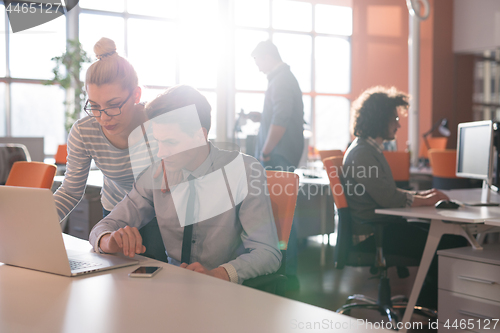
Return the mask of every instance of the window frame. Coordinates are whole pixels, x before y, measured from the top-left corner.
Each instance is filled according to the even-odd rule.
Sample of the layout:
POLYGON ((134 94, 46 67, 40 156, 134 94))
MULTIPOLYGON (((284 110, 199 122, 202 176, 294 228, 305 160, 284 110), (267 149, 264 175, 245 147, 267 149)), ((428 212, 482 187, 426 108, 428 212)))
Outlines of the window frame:
MULTIPOLYGON (((351 58, 349 71, 352 79, 352 36, 348 36, 315 32, 316 21, 315 20, 316 4, 340 5, 353 8, 350 0, 340 0, 330 1, 314 0, 304 1, 311 4, 312 27, 310 32, 277 29, 273 28, 273 0, 269 0, 269 26, 265 28, 260 28, 236 25, 234 19, 234 0, 219 0, 217 3, 220 20, 227 28, 226 36, 221 47, 227 51, 228 58, 217 64, 216 88, 202 88, 200 92, 207 92, 215 94, 217 102, 216 113, 216 140, 221 141, 233 140, 233 129, 238 111, 235 108, 235 97, 237 93, 265 93, 265 90, 236 89, 235 80, 235 50, 234 46, 235 32, 240 29, 252 31, 260 31, 267 32, 271 41, 276 33, 299 35, 306 35, 311 37, 311 58, 310 62, 311 84, 311 90, 302 94, 310 98, 310 116, 309 123, 312 134, 309 145, 316 146, 316 96, 332 96, 346 98, 351 104, 352 100, 352 80, 350 82, 349 93, 342 94, 317 92, 315 87, 316 75, 315 57, 316 53, 316 37, 333 37, 345 39, 349 43, 351 52, 351 58)), ((179 23, 177 18, 170 18, 128 13, 127 8, 127 0, 123 12, 119 12, 82 8, 78 5, 66 14, 66 39, 74 39, 79 37, 79 14, 87 14, 120 17, 124 18, 124 46, 125 58, 128 54, 128 19, 140 19, 179 23)), ((10 65, 9 54, 10 50, 9 25, 7 15, 5 12, 6 57, 5 61, 6 73, 5 77, 0 77, 0 82, 5 82, 5 136, 12 136, 12 103, 10 89, 11 83, 44 84, 46 80, 21 78, 14 78, 10 76, 10 65)), ((177 55, 175 66, 175 80, 176 84, 180 83, 180 62, 177 55)), ((166 89, 170 86, 143 85, 143 87, 153 89, 166 89)), ((0 5, 4 5, 4 1, 0 0, 0 5)))
MULTIPOLYGON (((303 95, 310 96, 310 118, 308 123, 312 134, 309 143, 310 146, 316 147, 317 137, 315 119, 316 121, 316 103, 315 101, 317 96, 323 96, 342 97, 347 99, 351 105, 352 101, 352 34, 349 36, 334 34, 315 32, 315 21, 316 4, 341 5, 348 7, 349 1, 343 1, 338 4, 312 0, 304 2, 310 3, 312 7, 311 13, 312 17, 312 27, 310 32, 299 31, 279 29, 273 28, 273 0, 269 0, 269 28, 262 28, 234 25, 234 30, 239 29, 253 31, 263 31, 269 33, 269 38, 272 42, 274 34, 280 33, 298 35, 306 35, 311 37, 311 43, 311 88, 309 92, 302 92, 303 95), (349 72, 350 72, 349 93, 325 93, 316 91, 316 65, 315 61, 316 51, 316 37, 333 37, 346 40, 350 46, 350 59, 351 57, 349 72)), ((236 93, 265 93, 265 90, 238 89, 234 86, 234 97, 236 93)), ((237 114, 240 111, 235 110, 237 114)), ((350 6, 352 9, 352 2, 350 6)))

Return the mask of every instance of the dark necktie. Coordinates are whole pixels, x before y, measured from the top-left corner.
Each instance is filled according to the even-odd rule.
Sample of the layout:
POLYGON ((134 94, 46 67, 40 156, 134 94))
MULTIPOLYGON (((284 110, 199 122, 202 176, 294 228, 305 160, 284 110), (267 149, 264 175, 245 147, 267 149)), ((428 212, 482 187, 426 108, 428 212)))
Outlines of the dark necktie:
POLYGON ((196 178, 190 174, 187 179, 189 182, 189 192, 186 210, 185 224, 183 236, 182 250, 181 259, 181 263, 185 263, 190 264, 192 237, 194 217, 195 190, 195 189, 193 180, 196 178))

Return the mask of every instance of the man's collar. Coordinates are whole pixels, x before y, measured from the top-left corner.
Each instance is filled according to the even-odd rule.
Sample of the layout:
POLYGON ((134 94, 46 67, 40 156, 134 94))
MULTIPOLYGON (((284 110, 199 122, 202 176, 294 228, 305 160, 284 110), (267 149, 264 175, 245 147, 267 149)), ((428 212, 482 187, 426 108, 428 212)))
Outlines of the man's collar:
POLYGON ((284 66, 289 66, 284 63, 285 62, 279 62, 267 75, 268 79, 269 79, 276 75, 276 73, 280 71, 284 66))
POLYGON ((382 153, 384 148, 383 144, 380 145, 375 141, 376 140, 370 137, 368 137, 364 140, 371 145, 380 153, 382 153))
POLYGON ((210 142, 208 142, 208 145, 210 150, 208 155, 204 162, 196 169, 194 171, 190 171, 186 169, 182 169, 184 179, 188 179, 189 175, 193 175, 195 178, 199 178, 204 176, 207 174, 211 167, 215 159, 216 153, 217 148, 210 142))

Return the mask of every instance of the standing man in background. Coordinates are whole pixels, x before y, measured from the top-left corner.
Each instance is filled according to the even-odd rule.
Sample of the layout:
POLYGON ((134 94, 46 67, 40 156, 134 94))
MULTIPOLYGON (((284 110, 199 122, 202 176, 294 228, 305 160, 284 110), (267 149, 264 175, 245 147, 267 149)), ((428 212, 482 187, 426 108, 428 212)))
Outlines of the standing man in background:
MULTIPOLYGON (((261 123, 257 138, 255 156, 263 165, 266 170, 288 171, 292 172, 298 167, 304 148, 303 126, 304 120, 302 93, 297 80, 290 70, 290 66, 283 62, 277 48, 271 41, 267 40, 259 43, 251 54, 259 70, 268 76, 268 86, 265 96, 263 112, 250 112, 249 117, 252 121, 261 123)), ((297 276, 297 238, 296 225, 292 224, 287 253, 285 273, 288 277, 287 290, 299 290, 299 282, 297 276)))
POLYGON ((257 138, 255 157, 260 160, 265 168, 269 170, 275 170, 292 171, 297 168, 302 155, 304 144, 303 128, 304 118, 302 95, 299 85, 289 66, 283 62, 277 48, 271 41, 267 40, 259 43, 251 54, 260 71, 267 75, 269 81, 262 114, 258 112, 250 112, 249 117, 252 121, 261 123, 257 138))

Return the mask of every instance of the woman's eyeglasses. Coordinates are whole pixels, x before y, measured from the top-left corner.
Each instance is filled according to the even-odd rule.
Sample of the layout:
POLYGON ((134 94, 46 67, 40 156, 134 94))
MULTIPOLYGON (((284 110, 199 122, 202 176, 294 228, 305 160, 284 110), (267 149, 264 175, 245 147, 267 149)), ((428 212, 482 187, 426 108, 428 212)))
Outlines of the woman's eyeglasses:
POLYGON ((94 106, 92 106, 88 99, 84 107, 84 111, 91 117, 93 117, 97 118, 101 117, 103 111, 107 116, 112 117, 117 116, 121 114, 121 109, 127 102, 132 95, 133 91, 132 91, 125 100, 124 102, 119 105, 110 107, 103 109, 98 109, 94 106))

